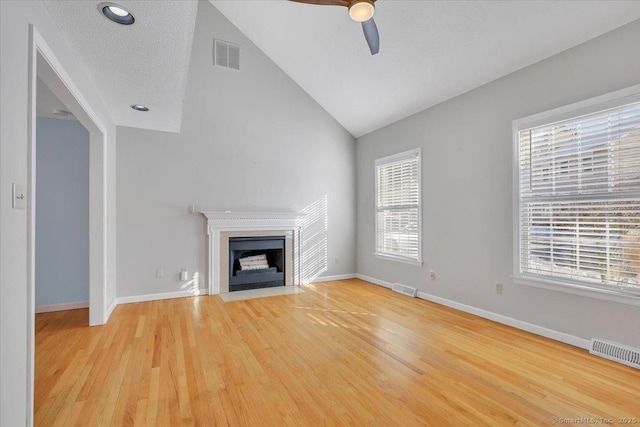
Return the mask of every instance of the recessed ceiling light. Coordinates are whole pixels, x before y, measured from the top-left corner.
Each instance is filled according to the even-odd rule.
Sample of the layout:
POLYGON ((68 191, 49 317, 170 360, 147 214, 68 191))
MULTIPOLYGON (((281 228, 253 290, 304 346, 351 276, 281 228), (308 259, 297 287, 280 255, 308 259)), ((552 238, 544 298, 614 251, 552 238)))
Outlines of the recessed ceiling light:
POLYGON ((135 21, 133 15, 119 5, 111 3, 102 3, 98 5, 98 8, 104 16, 114 22, 125 25, 132 25, 135 21))
POLYGON ((149 111, 149 108, 143 105, 135 104, 131 105, 130 107, 133 109, 137 111, 141 111, 144 112, 149 111))
POLYGON ((130 14, 125 10, 121 8, 114 6, 107 6, 108 10, 121 17, 125 17, 126 16, 130 14))

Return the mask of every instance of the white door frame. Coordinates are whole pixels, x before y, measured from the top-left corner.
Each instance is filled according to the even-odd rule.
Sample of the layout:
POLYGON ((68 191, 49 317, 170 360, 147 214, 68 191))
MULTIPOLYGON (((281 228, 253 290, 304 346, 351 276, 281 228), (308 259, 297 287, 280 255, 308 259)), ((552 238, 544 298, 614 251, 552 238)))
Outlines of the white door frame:
POLYGON ((107 212, 106 193, 106 148, 107 134, 105 126, 95 113, 49 46, 34 26, 30 24, 29 63, 28 164, 27 203, 28 230, 27 263, 27 288, 28 302, 27 325, 29 337, 27 345, 27 352, 29 362, 27 380, 27 425, 33 425, 35 365, 35 242, 36 184, 36 89, 38 76, 42 80, 89 132, 90 136, 90 158, 89 233, 89 322, 90 326, 104 324, 107 319, 106 296, 106 244, 107 240, 106 227, 107 212))

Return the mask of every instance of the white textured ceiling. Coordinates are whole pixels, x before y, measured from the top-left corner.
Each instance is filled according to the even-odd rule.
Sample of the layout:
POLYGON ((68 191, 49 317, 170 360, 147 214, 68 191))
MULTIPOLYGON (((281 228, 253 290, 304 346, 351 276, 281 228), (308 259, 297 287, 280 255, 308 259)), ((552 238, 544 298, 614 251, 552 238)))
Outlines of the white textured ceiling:
POLYGON ((346 8, 334 6, 316 6, 280 0, 264 1, 210 0, 223 14, 350 132, 357 137, 465 92, 640 18, 640 1, 421 1, 377 0, 375 18, 380 34, 380 54, 370 56, 360 25, 350 20, 346 8))
POLYGON ((176 132, 180 130, 197 7, 197 1, 184 0, 176 1, 141 1, 119 0, 115 1, 133 14, 136 20, 133 25, 121 25, 107 20, 97 8, 101 1, 89 0, 76 1, 44 0, 46 6, 99 92, 114 121, 118 125, 176 132), (136 112, 130 108, 130 104, 143 104, 151 109, 147 112, 136 112))
MULTIPOLYGON (((360 25, 350 20, 345 7, 315 6, 282 0, 210 0, 221 12, 351 133, 358 137, 640 18, 640 1, 421 1, 377 0, 375 17, 380 33, 381 46, 379 55, 370 56, 360 25)), ((198 1, 188 0, 137 1, 117 0, 136 17, 136 23, 129 26, 115 24, 102 16, 96 0, 42 0, 87 71, 117 125, 169 131, 180 129, 198 1), (143 114, 128 107, 134 103, 146 105, 152 110, 143 114)))

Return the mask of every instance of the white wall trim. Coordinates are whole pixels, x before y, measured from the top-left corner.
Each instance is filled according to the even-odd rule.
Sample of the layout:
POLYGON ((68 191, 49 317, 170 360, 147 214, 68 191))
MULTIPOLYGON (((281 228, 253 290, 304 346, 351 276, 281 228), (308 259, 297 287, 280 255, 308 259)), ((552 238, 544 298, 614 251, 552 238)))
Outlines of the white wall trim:
MULTIPOLYGON (((53 51, 35 27, 31 26, 31 43, 32 54, 30 66, 32 74, 30 83, 31 107, 31 116, 35 116, 36 90, 36 76, 40 77, 51 90, 72 112, 77 119, 90 132, 90 165, 89 232, 90 236, 89 265, 90 276, 89 281, 89 325, 98 325, 106 323, 106 262, 106 242, 107 238, 106 221, 106 144, 107 134, 105 125, 95 112, 53 51), (44 61, 38 68, 38 52, 44 61)), ((35 120, 32 119, 32 134, 30 143, 35 154, 35 120)), ((32 158, 31 167, 31 174, 35 175, 35 162, 32 158)), ((31 191, 35 193, 35 176, 32 179, 31 191)))
POLYGON ((357 273, 356 278, 384 287, 391 289, 392 287, 392 283, 384 281, 368 276, 357 273))
POLYGON ((356 274, 352 273, 350 274, 335 275, 329 276, 320 276, 313 279, 308 283, 314 283, 344 280, 356 278, 356 274))
POLYGON ((204 295, 208 295, 208 289, 200 289, 196 291, 192 290, 171 292, 163 293, 151 294, 147 294, 132 296, 120 297, 116 299, 114 304, 116 305, 140 302, 145 302, 159 300, 178 298, 190 297, 204 295))
MULTIPOLYGON (((113 310, 117 305, 124 304, 169 299, 208 295, 208 289, 200 289, 194 293, 193 290, 171 292, 152 294, 147 294, 132 296, 120 297, 115 300, 109 308, 108 315, 110 315, 113 310)), ((352 274, 335 275, 331 276, 325 276, 317 277, 309 283, 327 282, 334 281, 352 279, 356 278, 356 274, 350 273, 352 274)))
POLYGON ((89 301, 81 301, 77 302, 63 303, 57 304, 41 305, 35 307, 35 314, 42 313, 69 310, 85 308, 89 308, 89 301))
POLYGON ((38 42, 41 38, 32 23, 29 25, 28 100, 29 112, 27 118, 28 122, 27 161, 27 192, 28 196, 27 211, 27 294, 28 298, 27 313, 27 354, 28 360, 27 381, 26 426, 33 426, 35 394, 35 281, 35 271, 36 243, 35 238, 36 216, 36 136, 37 68, 38 42))
MULTIPOLYGON (((590 340, 582 338, 533 324, 475 307, 432 295, 418 290, 417 296, 422 299, 475 315, 487 319, 554 340, 588 350, 590 345, 590 340)), ((356 274, 357 278, 385 287, 391 288, 392 284, 384 281, 359 274, 356 274)))
POLYGON ((582 338, 533 324, 492 312, 453 301, 435 296, 419 291, 417 297, 452 308, 472 314, 525 331, 548 338, 588 350, 590 345, 590 340, 582 338))
POLYGON ((300 222, 306 214, 298 212, 266 212, 200 211, 207 219, 208 243, 208 293, 212 295, 221 293, 221 283, 223 279, 223 273, 220 267, 220 246, 221 234, 226 232, 241 231, 288 231, 293 233, 293 284, 298 285, 301 281, 302 268, 301 263, 302 258, 301 249, 301 227, 300 222))
POLYGON ((114 309, 117 307, 118 303, 117 304, 117 299, 114 298, 108 306, 106 312, 106 318, 108 319, 111 315, 114 309))

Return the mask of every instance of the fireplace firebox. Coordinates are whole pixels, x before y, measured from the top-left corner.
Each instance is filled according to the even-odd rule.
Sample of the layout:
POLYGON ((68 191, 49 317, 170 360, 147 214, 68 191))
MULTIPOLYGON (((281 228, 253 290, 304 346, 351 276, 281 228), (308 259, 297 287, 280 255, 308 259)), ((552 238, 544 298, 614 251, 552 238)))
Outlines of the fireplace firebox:
POLYGON ((245 290, 281 286, 285 286, 285 236, 257 236, 253 237, 229 237, 229 292, 245 290))

